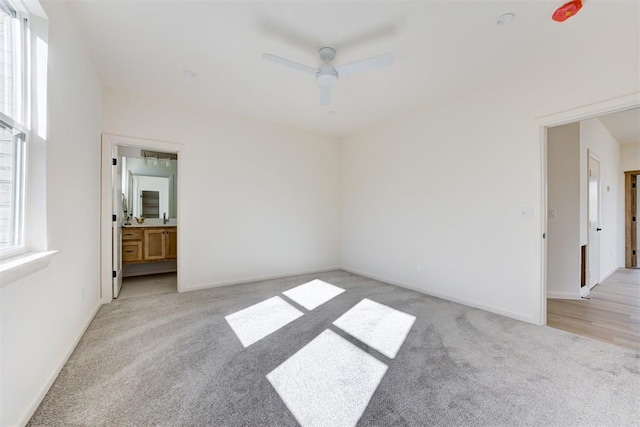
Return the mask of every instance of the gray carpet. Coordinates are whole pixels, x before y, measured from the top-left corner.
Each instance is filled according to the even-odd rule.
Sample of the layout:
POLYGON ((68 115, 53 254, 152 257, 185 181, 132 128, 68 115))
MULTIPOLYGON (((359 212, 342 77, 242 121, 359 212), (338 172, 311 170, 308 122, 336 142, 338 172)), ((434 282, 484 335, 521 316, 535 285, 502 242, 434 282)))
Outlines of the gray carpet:
POLYGON ((389 366, 360 420, 358 426, 427 426, 500 426, 524 425, 547 426, 609 426, 640 425, 640 353, 546 327, 538 327, 344 272, 340 271, 179 294, 175 293, 117 301, 102 307, 30 422, 31 426, 294 426, 298 424, 265 376, 328 328, 389 366), (296 305, 305 315, 245 349, 223 317, 318 277, 347 291, 310 312, 296 305), (333 326, 332 322, 365 297, 415 316, 416 320, 396 358, 391 360, 333 326))

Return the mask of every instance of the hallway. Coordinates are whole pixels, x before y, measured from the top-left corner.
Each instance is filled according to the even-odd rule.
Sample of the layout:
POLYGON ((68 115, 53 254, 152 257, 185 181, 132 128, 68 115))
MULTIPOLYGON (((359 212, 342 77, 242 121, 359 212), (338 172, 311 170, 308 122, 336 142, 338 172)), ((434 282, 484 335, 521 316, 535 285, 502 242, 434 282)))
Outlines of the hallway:
POLYGON ((640 269, 619 269, 601 283, 592 289, 588 299, 578 300, 548 299, 547 312, 547 325, 553 327, 602 341, 622 346, 640 352, 640 269))

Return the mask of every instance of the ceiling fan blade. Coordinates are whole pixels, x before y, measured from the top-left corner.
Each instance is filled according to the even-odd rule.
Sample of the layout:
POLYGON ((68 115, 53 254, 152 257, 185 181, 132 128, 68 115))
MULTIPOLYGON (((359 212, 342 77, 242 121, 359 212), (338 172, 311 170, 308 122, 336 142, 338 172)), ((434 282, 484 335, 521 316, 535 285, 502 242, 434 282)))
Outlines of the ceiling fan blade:
POLYGON ((371 58, 359 61, 341 66, 335 68, 339 75, 342 76, 354 74, 366 71, 366 70, 383 67, 389 65, 393 62, 393 57, 391 53, 371 58))
POLYGON ((329 87, 322 87, 320 88, 321 92, 321 98, 320 103, 322 106, 326 106, 330 105, 331 101, 331 88, 329 87))
POLYGON ((266 53, 263 54, 263 58, 270 61, 297 69, 307 73, 316 74, 317 70, 314 68, 301 64, 270 54, 266 53))

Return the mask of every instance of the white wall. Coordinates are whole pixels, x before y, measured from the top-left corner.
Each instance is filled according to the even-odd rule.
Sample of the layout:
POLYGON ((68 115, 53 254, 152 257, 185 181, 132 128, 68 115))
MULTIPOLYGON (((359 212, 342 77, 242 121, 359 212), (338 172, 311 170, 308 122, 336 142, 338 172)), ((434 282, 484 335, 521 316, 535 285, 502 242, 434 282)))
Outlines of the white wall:
POLYGON ((580 266, 581 262, 580 225, 580 129, 579 122, 566 125, 549 128, 547 132, 547 166, 548 186, 547 195, 549 212, 554 211, 555 217, 549 215, 547 227, 547 297, 552 298, 580 298, 580 266))
POLYGON ((181 290, 188 290, 263 277, 278 276, 339 267, 340 212, 340 142, 335 139, 277 125, 166 103, 113 91, 106 91, 103 98, 103 132, 108 133, 184 144, 178 169, 180 185, 178 206, 179 252, 178 264, 181 290))
POLYGON ((633 144, 620 144, 620 167, 622 172, 640 170, 640 143, 633 144))
POLYGON ((590 41, 542 64, 533 64, 527 72, 484 85, 476 90, 444 99, 440 103, 384 123, 346 139, 344 150, 343 229, 342 263, 345 268, 435 295, 535 323, 544 323, 542 291, 542 186, 541 129, 542 117, 639 92, 638 45, 637 35, 611 33, 596 41, 590 41), (521 207, 533 209, 533 219, 520 218, 521 207))
MULTIPOLYGON (((98 78, 88 59, 73 19, 64 2, 46 2, 43 6, 50 19, 49 42, 49 122, 47 148, 47 217, 49 248, 59 250, 47 268, 8 285, 0 288, 2 334, 1 341, 2 376, 1 380, 0 425, 7 426, 24 424, 35 409, 99 305, 99 191, 101 88, 98 78)), ((40 193, 38 202, 43 202, 45 195, 40 193)))
POLYGON ((623 174, 620 169, 620 146, 598 118, 580 121, 580 203, 581 207, 580 230, 580 245, 588 244, 588 224, 587 217, 588 195, 588 150, 592 151, 600 159, 600 229, 600 262, 598 284, 618 268, 624 266, 624 241, 619 240, 619 229, 625 225, 619 221, 619 207, 620 197, 624 197, 624 185, 623 174))

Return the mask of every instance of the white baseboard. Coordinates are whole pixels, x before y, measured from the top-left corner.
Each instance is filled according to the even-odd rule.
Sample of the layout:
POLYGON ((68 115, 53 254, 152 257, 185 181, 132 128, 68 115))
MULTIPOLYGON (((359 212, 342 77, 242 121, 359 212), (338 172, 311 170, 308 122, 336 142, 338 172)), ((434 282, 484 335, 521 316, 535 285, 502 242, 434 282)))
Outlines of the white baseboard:
POLYGON ((585 298, 589 296, 590 292, 590 290, 588 286, 582 286, 580 289, 580 297, 585 298))
POLYGON ((332 267, 329 267, 311 270, 299 271, 270 275, 249 277, 235 280, 228 280, 206 284, 194 285, 178 288, 178 292, 187 292, 207 289, 231 285, 254 282, 266 280, 278 279, 301 275, 315 274, 339 270, 343 268, 336 266, 332 267))
POLYGON ((342 267, 341 269, 361 276, 380 281, 427 295, 468 306, 491 312, 497 314, 525 322, 534 324, 538 324, 533 318, 532 316, 506 310, 499 307, 491 306, 483 304, 479 304, 474 301, 442 293, 425 290, 390 279, 371 274, 349 267, 342 267))
POLYGON ((597 283, 601 283, 607 279, 614 273, 619 269, 625 267, 617 266, 601 277, 600 281, 597 283))
POLYGON ((554 292, 548 291, 547 294, 547 298, 554 299, 570 299, 572 300, 581 299, 581 296, 579 291, 578 293, 572 292, 554 292))
POLYGON ((599 284, 603 283, 606 280, 614 273, 619 269, 625 267, 617 266, 605 274, 600 276, 600 278, 597 283, 595 283, 592 285, 585 286, 588 288, 588 292, 586 292, 587 296, 589 294, 591 289, 592 289, 599 284))
POLYGON ((77 345, 100 308, 102 304, 101 301, 99 301, 88 320, 79 332, 74 340, 57 365, 54 371, 43 385, 30 404, 23 415, 19 420, 18 425, 21 426, 25 426, 29 421, 39 406, 62 369, 75 349, 77 345))

